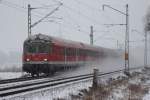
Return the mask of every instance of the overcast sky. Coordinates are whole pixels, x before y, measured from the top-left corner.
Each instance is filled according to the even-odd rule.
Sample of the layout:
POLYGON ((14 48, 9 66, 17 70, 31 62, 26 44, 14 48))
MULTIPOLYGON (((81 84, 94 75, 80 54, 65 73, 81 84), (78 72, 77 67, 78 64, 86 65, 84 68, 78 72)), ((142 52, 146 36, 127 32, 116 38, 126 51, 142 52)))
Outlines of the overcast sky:
MULTIPOLYGON (((118 40, 120 44, 124 43, 125 26, 117 26, 109 27, 103 24, 125 24, 125 16, 106 7, 105 11, 102 10, 102 5, 105 4, 111 5, 113 7, 124 12, 125 12, 125 5, 129 3, 130 37, 130 41, 139 41, 136 43, 132 43, 131 46, 138 46, 143 43, 139 40, 143 40, 143 36, 132 30, 135 29, 142 33, 143 33, 144 24, 143 21, 149 4, 150 4, 149 0, 59 0, 64 4, 59 9, 59 10, 54 13, 47 19, 40 23, 32 29, 32 34, 36 34, 40 33, 64 38, 82 42, 89 43, 90 26, 93 25, 94 29, 94 43, 97 45, 112 48, 116 48, 116 41, 118 40)), ((32 10, 32 24, 37 21, 48 13, 50 12, 58 6, 58 2, 55 0, 0 0, 0 50, 8 52, 11 51, 22 51, 22 46, 23 42, 27 37, 27 5, 31 3, 31 7, 38 8, 40 9, 32 10)))

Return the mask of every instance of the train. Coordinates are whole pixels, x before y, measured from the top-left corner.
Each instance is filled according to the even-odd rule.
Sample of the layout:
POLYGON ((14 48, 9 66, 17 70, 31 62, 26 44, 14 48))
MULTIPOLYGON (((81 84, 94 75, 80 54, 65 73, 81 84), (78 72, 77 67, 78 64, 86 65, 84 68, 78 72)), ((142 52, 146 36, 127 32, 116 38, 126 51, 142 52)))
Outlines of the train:
POLYGON ((24 41, 23 48, 23 58, 22 56, 23 62, 23 71, 28 73, 32 75, 30 76, 39 76, 39 74, 43 73, 46 75, 50 75, 55 73, 55 72, 71 68, 75 68, 79 66, 83 66, 87 63, 98 60, 103 54, 103 50, 101 47, 83 43, 81 42, 77 42, 70 40, 63 39, 46 35, 44 34, 36 34, 29 37, 24 41))

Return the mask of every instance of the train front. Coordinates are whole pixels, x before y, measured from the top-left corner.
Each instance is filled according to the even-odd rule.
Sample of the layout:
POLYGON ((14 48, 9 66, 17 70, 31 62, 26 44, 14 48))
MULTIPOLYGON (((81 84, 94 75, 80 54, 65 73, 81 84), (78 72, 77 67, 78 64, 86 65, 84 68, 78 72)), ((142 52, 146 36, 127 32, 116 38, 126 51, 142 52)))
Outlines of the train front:
POLYGON ((51 68, 48 63, 49 59, 49 57, 51 50, 51 41, 50 37, 44 36, 46 35, 38 34, 33 36, 32 36, 26 40, 25 41, 23 47, 23 71, 24 71, 31 74, 32 76, 37 75, 38 77, 40 73, 48 73, 46 74, 51 73, 49 72, 53 70, 49 68, 51 68))

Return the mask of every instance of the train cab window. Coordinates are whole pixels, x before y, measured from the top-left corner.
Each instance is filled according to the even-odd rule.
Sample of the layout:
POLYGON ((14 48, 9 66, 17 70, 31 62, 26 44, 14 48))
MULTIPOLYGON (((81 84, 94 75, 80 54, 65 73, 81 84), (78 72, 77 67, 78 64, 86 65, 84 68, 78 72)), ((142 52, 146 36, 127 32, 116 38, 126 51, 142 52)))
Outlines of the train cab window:
POLYGON ((30 53, 50 53, 51 51, 50 45, 49 44, 45 44, 33 43, 34 44, 29 44, 24 46, 25 50, 24 48, 25 52, 30 53))
POLYGON ((49 44, 39 44, 38 49, 38 53, 49 53, 51 51, 50 48, 49 44))
POLYGON ((25 52, 30 53, 36 53, 37 51, 37 47, 38 46, 29 44, 24 46, 25 50, 25 52))

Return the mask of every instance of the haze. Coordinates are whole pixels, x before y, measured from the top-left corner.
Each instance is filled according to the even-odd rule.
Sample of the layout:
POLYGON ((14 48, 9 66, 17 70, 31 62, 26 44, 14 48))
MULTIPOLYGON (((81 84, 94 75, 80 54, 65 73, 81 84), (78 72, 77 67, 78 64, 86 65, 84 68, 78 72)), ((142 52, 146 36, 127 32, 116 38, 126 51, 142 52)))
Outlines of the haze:
MULTIPOLYGON (((143 46, 144 42, 142 40, 144 39, 143 34, 144 36, 144 17, 150 3, 149 0, 59 0, 64 4, 58 10, 47 19, 40 23, 32 29, 32 34, 40 33, 72 40, 87 43, 89 43, 90 26, 93 25, 94 29, 94 44, 100 46, 109 48, 120 48, 124 49, 125 26, 108 26, 103 24, 125 24, 125 16, 108 8, 107 7, 104 12, 101 5, 106 4, 110 5, 115 8, 125 12, 125 6, 128 2, 129 6, 130 36, 130 41, 136 41, 130 43, 131 56, 132 54, 134 58, 139 57, 138 61, 143 61, 143 46), (117 45, 117 39, 119 43, 119 47, 117 45), (136 30, 139 32, 132 31, 136 30), (136 54, 135 52, 136 49, 136 54)), ((47 9, 36 9, 32 10, 32 23, 37 21, 48 13, 50 12, 58 6, 58 2, 55 0, 0 0, 0 36, 0 62, 2 63, 6 62, 15 57, 18 60, 14 60, 11 62, 17 62, 17 61, 21 62, 21 57, 23 41, 27 38, 27 5, 31 3, 31 7, 35 8, 42 7, 47 9)))

